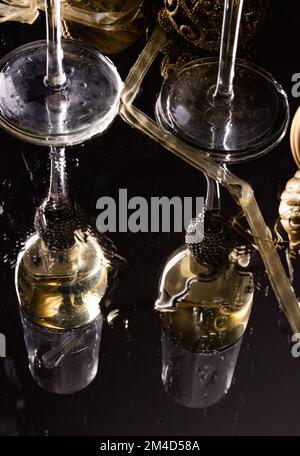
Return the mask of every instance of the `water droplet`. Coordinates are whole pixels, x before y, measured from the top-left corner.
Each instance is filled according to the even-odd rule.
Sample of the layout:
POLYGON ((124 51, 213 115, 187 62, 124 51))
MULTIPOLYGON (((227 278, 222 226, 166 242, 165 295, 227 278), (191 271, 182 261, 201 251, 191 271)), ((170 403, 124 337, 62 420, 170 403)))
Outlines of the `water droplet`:
POLYGON ((206 365, 202 368, 200 367, 197 374, 200 381, 205 387, 211 386, 216 382, 217 378, 217 372, 214 367, 209 365, 206 365))
POLYGON ((267 298, 269 295, 269 286, 266 286, 264 292, 264 296, 267 298))
POLYGON ((119 310, 117 309, 113 309, 112 312, 111 310, 107 316, 107 322, 108 324, 112 324, 115 319, 119 314, 119 310))

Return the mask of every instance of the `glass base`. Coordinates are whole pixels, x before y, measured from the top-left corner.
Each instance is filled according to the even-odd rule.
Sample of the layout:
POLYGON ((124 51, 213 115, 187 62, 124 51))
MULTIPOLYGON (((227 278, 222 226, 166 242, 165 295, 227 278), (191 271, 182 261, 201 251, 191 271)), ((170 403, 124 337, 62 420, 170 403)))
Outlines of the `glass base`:
POLYGON ((156 104, 156 117, 162 128, 169 130, 189 143, 207 153, 215 159, 222 162, 239 162, 255 158, 267 152, 277 144, 283 137, 287 129, 289 118, 289 109, 287 97, 280 85, 273 79, 271 75, 258 67, 243 61, 238 61, 236 65, 234 84, 234 98, 230 101, 221 100, 214 98, 218 71, 218 61, 210 59, 204 59, 189 63, 177 70, 164 82, 156 104))
POLYGON ((46 41, 43 40, 25 45, 11 52, 0 61, 0 125, 7 131, 22 140, 39 145, 56 146, 79 144, 104 131, 110 124, 118 112, 119 99, 123 84, 117 71, 111 61, 95 50, 75 41, 63 41, 64 60, 63 62, 67 80, 65 87, 61 90, 56 90, 50 87, 45 83, 46 59, 46 41))

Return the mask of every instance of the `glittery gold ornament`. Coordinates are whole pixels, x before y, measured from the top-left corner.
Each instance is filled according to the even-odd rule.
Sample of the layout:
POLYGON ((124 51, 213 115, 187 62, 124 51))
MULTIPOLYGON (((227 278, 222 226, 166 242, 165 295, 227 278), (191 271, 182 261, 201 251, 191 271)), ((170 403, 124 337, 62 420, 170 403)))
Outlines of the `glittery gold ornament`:
MULTIPOLYGON (((196 47, 210 51, 219 49, 222 26, 224 4, 224 0, 164 0, 164 8, 160 14, 160 22, 163 28, 170 28, 169 24, 181 37, 190 42, 196 47)), ((253 36, 262 23, 266 15, 269 0, 246 0, 244 6, 239 41, 239 45, 242 46, 253 36)))
POLYGON ((281 196, 281 202, 279 208, 279 213, 282 225, 284 229, 287 233, 289 237, 290 246, 291 250, 298 250, 300 246, 300 170, 297 170, 293 178, 288 181, 285 189, 281 196))
MULTIPOLYGON (((289 238, 290 250, 296 253, 300 250, 300 170, 297 170, 293 178, 288 181, 285 189, 281 196, 281 202, 279 208, 279 212, 281 223, 289 238)), ((294 159, 298 167, 300 167, 300 108, 299 108, 293 120, 291 130, 291 148, 294 159)))
MULTIPOLYGON (((167 34, 168 41, 163 50, 164 56, 161 66, 161 73, 163 78, 167 78, 176 69, 194 60, 205 57, 210 53, 219 51, 222 28, 223 13, 224 7, 224 0, 164 0, 164 7, 159 13, 158 20, 161 27, 167 34)), ((243 48, 243 54, 246 50, 247 59, 251 58, 251 52, 250 48, 247 44, 261 26, 267 14, 269 0, 245 0, 243 10, 241 25, 239 35, 239 49, 243 48)))

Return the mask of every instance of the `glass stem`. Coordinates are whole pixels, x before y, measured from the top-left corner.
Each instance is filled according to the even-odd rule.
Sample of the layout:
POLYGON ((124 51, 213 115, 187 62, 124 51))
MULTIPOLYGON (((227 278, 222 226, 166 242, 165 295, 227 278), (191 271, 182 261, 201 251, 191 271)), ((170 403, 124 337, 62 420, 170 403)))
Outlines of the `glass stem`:
POLYGON ((51 167, 50 176, 50 186, 49 190, 48 201, 51 201, 55 206, 59 206, 66 203, 68 199, 68 192, 66 172, 66 165, 65 148, 61 148, 51 147, 50 152, 51 167))
POLYGON ((66 76, 63 69, 63 53, 61 39, 61 0, 45 0, 46 25, 47 29, 47 55, 46 72, 45 83, 51 87, 57 89, 63 88, 63 87, 66 82, 66 76))
POLYGON ((220 191, 219 183, 215 180, 206 175, 205 175, 207 182, 207 191, 205 204, 206 210, 210 211, 211 210, 220 210, 221 208, 220 191))
POLYGON ((241 18, 244 0, 224 0, 224 8, 222 32, 220 49, 219 64, 218 76, 216 88, 214 95, 215 99, 230 101, 233 97, 233 84, 235 69, 235 65, 238 41, 241 18))

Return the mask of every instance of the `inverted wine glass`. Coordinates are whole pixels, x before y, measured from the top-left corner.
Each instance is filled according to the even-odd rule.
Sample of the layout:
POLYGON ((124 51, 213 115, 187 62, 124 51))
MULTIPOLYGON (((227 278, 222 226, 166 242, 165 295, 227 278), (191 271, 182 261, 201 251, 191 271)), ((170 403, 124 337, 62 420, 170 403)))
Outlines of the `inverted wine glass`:
POLYGON ((236 59, 238 40, 243 4, 243 0, 225 0, 222 33, 219 60, 205 59, 194 61, 174 71, 170 77, 164 82, 156 103, 156 117, 163 128, 170 130, 183 139, 218 161, 235 163, 255 158, 271 150, 283 137, 287 129, 289 118, 289 109, 286 95, 281 87, 268 72, 253 64, 236 59))
POLYGON ((108 288, 108 276, 113 248, 109 246, 105 251, 96 234, 85 224, 80 209, 68 196, 65 167, 65 146, 81 143, 103 132, 117 115, 122 82, 112 62, 95 50, 76 41, 61 41, 61 0, 45 0, 46 14, 47 39, 23 46, 10 53, 0 61, 0 126, 8 132, 25 141, 39 145, 50 146, 51 172, 49 195, 36 212, 35 221, 36 233, 27 240, 24 251, 19 254, 16 270, 16 284, 30 369, 33 376, 40 386, 55 393, 66 394, 73 393, 86 387, 94 378, 97 372, 99 348, 102 325, 101 304, 108 288))
POLYGON ((61 40, 61 5, 60 0, 45 0, 47 39, 24 45, 5 56, 0 62, 0 126, 7 131, 20 139, 39 145, 56 146, 71 145, 81 143, 102 132, 107 128, 118 112, 119 97, 122 87, 120 76, 111 61, 94 49, 75 41, 61 40))

